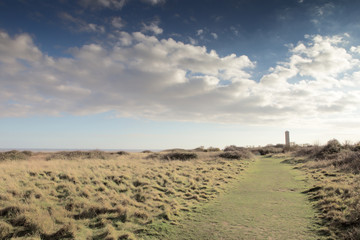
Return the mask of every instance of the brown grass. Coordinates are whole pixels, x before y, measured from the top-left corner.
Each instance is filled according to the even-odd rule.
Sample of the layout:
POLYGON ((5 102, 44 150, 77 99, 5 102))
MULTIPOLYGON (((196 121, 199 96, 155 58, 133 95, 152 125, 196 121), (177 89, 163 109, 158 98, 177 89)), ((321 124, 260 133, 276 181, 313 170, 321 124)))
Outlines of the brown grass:
POLYGON ((342 145, 336 140, 332 139, 324 146, 312 146, 298 149, 294 156, 303 156, 303 163, 302 167, 308 171, 311 178, 317 182, 313 188, 306 192, 314 203, 319 212, 324 226, 323 234, 328 235, 330 239, 352 239, 350 240, 360 239, 360 153, 358 150, 358 144, 352 145, 348 144, 342 145))
POLYGON ((104 239, 134 239, 149 234, 156 235, 161 233, 152 231, 152 227, 164 222, 176 224, 177 220, 182 213, 192 211, 201 204, 215 198, 228 182, 236 178, 247 165, 247 161, 228 161, 219 157, 217 152, 200 152, 196 153, 197 158, 185 161, 176 157, 169 161, 164 159, 167 153, 146 153, 114 154, 97 151, 87 152, 68 152, 36 154, 26 161, 4 161, 0 163, 0 239, 104 239))

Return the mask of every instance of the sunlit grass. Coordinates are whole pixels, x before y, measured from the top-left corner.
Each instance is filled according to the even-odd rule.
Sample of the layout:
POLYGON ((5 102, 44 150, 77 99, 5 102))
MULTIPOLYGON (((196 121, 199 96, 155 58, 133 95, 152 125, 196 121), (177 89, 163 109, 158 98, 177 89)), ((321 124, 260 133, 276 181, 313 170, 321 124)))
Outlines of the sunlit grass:
POLYGON ((74 153, 42 154, 33 154, 29 160, 13 161, 2 161, 0 171, 0 239, 19 238, 52 239, 135 239, 142 236, 159 234, 151 229, 164 223, 176 224, 181 212, 188 212, 194 210, 198 205, 216 197, 225 185, 230 182, 246 167, 247 162, 243 160, 227 160, 219 157, 219 152, 191 152, 189 156, 197 156, 191 160, 185 159, 177 160, 178 156, 169 157, 168 153, 151 153, 111 154, 98 152, 86 153, 72 152, 74 153))

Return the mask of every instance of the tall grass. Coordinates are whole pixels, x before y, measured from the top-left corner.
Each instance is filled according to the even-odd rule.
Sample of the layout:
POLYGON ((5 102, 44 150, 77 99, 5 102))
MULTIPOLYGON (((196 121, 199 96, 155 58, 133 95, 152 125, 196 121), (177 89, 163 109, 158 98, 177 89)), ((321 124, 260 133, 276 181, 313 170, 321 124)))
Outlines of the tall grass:
POLYGON ((114 154, 95 151, 97 152, 67 152, 40 154, 25 161, 4 161, 0 163, 0 239, 105 239, 136 239, 148 235, 152 235, 156 238, 161 239, 161 232, 152 230, 163 223, 175 223, 183 213, 191 212, 201 204, 215 198, 229 182, 236 178, 247 165, 247 160, 231 161, 218 157, 218 152, 196 152, 196 158, 183 160, 181 155, 169 159, 168 153, 146 153, 114 154))

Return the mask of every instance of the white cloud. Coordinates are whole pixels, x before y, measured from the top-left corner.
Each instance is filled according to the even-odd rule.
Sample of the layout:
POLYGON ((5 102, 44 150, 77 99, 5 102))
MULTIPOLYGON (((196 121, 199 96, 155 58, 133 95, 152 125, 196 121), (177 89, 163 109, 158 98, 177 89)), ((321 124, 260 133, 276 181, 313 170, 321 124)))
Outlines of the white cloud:
POLYGON ((121 28, 124 27, 125 23, 124 25, 124 22, 121 17, 114 17, 111 22, 113 27, 117 28, 121 28))
POLYGON ((192 45, 197 45, 198 43, 198 41, 190 37, 189 36, 189 40, 192 45))
POLYGON ((161 34, 163 33, 163 29, 158 26, 158 21, 154 21, 156 22, 153 22, 148 25, 144 23, 143 22, 142 32, 146 33, 147 32, 151 32, 155 34, 156 35, 161 34))
POLYGON ((360 54, 360 46, 354 47, 356 46, 353 46, 350 48, 351 52, 358 53, 360 54))
POLYGON ((307 121, 331 119, 336 122, 336 115, 344 118, 358 114, 360 97, 360 79, 358 59, 341 46, 343 39, 337 36, 331 37, 309 36, 306 42, 298 44, 289 51, 293 55, 285 62, 279 63, 258 82, 251 79, 251 69, 256 65, 246 56, 237 56, 233 54, 221 58, 215 51, 209 51, 204 47, 187 44, 171 39, 161 39, 138 32, 132 33, 118 31, 112 36, 113 45, 89 44, 71 50, 72 57, 54 58, 42 53, 29 35, 23 34, 13 37, 4 32, 0 32, 0 116, 26 116, 32 114, 59 115, 63 113, 78 114, 92 114, 101 112, 112 111, 121 117, 140 117, 152 119, 222 122, 232 122, 250 124, 277 124, 285 122, 303 124, 307 121))
POLYGON ((162 4, 166 2, 166 0, 142 0, 143 2, 148 3, 153 5, 162 4))
POLYGON ((335 5, 332 3, 326 3, 320 6, 317 6, 313 7, 312 11, 315 16, 323 17, 324 16, 331 15, 333 13, 333 9, 335 9, 335 5))
POLYGON ((218 39, 218 35, 215 33, 211 33, 211 34, 214 39, 218 39))
POLYGON ((203 29, 199 29, 198 31, 197 29, 197 34, 195 35, 199 36, 203 34, 204 32, 204 30, 203 29))
POLYGON ((77 32, 92 32, 105 33, 105 29, 104 26, 99 25, 92 23, 88 23, 83 20, 79 18, 76 18, 71 15, 68 13, 62 12, 64 13, 60 13, 60 18, 64 20, 70 29, 77 32))
POLYGON ((342 37, 338 36, 328 37, 324 37, 317 35, 312 37, 312 43, 306 46, 302 43, 300 43, 292 50, 293 54, 291 64, 295 66, 299 69, 299 74, 303 76, 310 76, 318 80, 324 80, 336 77, 341 73, 343 73, 352 68, 359 63, 359 59, 354 59, 350 53, 345 49, 337 46, 344 41, 342 37))
POLYGON ((232 33, 236 36, 239 36, 239 30, 233 26, 231 26, 230 29, 232 33))
POLYGON ((130 46, 132 43, 132 36, 128 33, 123 31, 121 32, 116 32, 117 36, 114 37, 116 42, 121 46, 130 46))
MULTIPOLYGON (((97 9, 100 8, 110 8, 121 9, 126 5, 129 0, 79 0, 79 3, 83 6, 87 8, 97 9)), ((167 1, 165 0, 141 0, 142 2, 153 5, 163 4, 167 1)))
POLYGON ((85 7, 96 8, 100 8, 104 7, 109 8, 114 8, 119 9, 123 8, 127 1, 128 0, 79 0, 80 4, 81 4, 85 7))

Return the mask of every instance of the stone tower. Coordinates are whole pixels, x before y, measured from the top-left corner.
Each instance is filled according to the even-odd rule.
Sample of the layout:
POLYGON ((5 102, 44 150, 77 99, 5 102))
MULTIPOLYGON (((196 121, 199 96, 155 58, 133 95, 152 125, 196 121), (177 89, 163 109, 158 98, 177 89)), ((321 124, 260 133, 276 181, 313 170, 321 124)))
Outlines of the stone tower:
POLYGON ((285 131, 285 146, 288 150, 290 147, 290 138, 289 131, 285 131))

